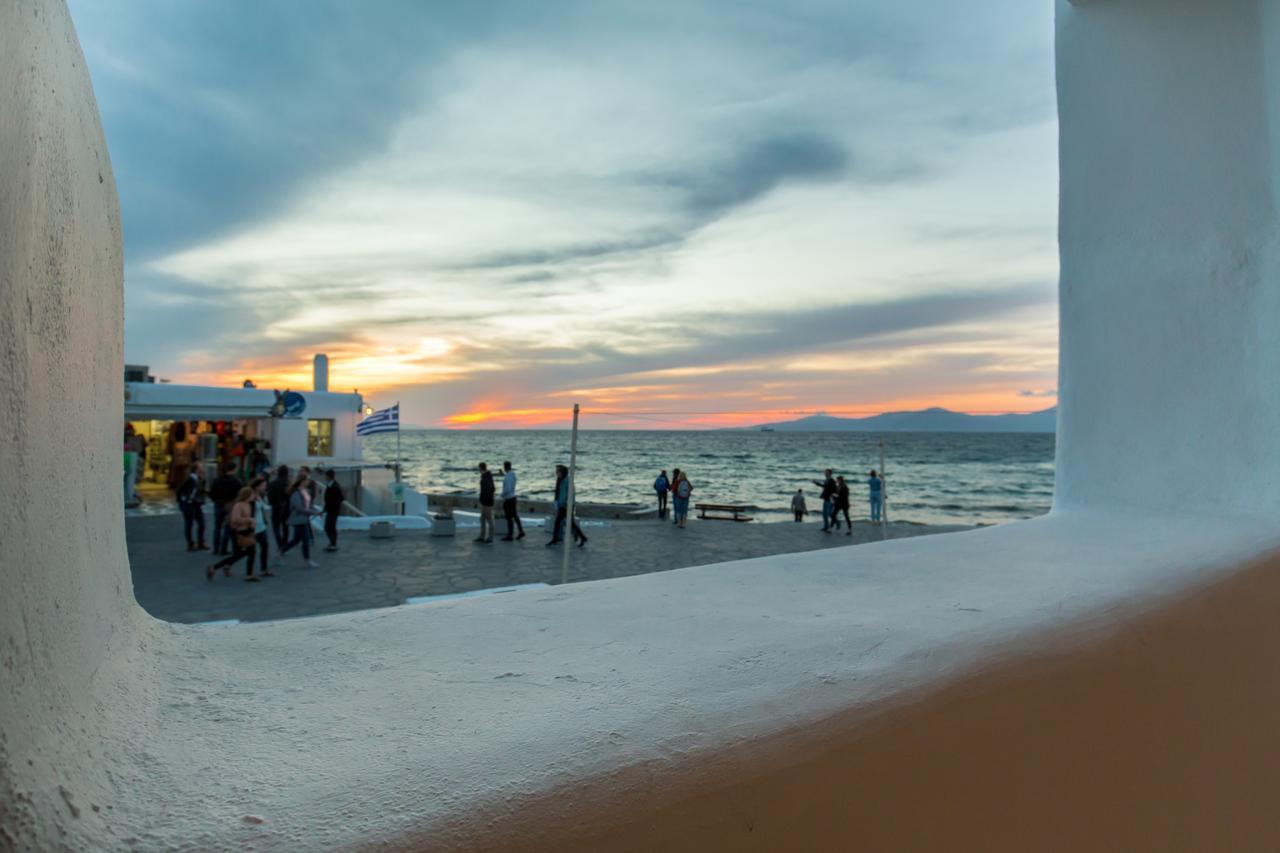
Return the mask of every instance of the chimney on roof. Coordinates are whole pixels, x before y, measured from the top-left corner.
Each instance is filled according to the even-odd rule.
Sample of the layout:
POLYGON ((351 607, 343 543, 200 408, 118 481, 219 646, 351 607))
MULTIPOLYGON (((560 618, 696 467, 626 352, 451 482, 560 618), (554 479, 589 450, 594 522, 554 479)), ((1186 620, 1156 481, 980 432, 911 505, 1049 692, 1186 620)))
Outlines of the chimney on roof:
POLYGON ((326 392, 329 390, 328 385, 328 364, 327 355, 323 354, 317 354, 314 358, 313 377, 313 390, 317 392, 326 392))

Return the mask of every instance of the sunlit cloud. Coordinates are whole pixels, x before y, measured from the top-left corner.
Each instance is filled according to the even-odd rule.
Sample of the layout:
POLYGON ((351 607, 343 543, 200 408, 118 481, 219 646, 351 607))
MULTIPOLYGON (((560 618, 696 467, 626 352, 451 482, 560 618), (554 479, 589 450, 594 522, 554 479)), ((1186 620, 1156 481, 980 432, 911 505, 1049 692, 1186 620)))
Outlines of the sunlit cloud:
POLYGON ((377 401, 401 401, 408 422, 455 427, 562 425, 573 401, 599 426, 732 425, 813 409, 882 410, 936 404, 967 410, 1025 411, 1050 403, 1056 380, 1056 165, 1050 8, 1013 0, 919 11, 889 0, 779 4, 628 3, 490 4, 447 8, 392 1, 358 13, 337 2, 309 6, 304 27, 296 7, 233 2, 191 8, 149 0, 113 9, 72 0, 121 185, 126 237, 126 345, 129 357, 176 381, 306 388, 312 353, 328 352, 333 386, 357 388, 377 401))

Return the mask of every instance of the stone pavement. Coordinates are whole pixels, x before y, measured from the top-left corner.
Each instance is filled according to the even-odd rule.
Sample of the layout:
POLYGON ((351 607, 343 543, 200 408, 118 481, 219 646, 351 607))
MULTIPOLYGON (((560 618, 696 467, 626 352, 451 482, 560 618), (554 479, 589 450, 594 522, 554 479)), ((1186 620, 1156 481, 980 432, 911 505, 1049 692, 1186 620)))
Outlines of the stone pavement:
MULTIPOLYGON (((219 572, 211 583, 205 580, 205 568, 214 558, 208 552, 186 553, 179 516, 130 516, 125 523, 136 599, 154 617, 168 621, 190 623, 220 620, 262 621, 402 605, 408 597, 453 594, 523 584, 560 582, 562 550, 544 547, 548 536, 543 528, 530 526, 525 540, 480 545, 473 541, 477 528, 460 527, 456 537, 431 537, 426 530, 400 531, 390 540, 372 540, 367 532, 341 531, 339 552, 312 551, 319 568, 305 568, 298 547, 286 555, 286 566, 273 568, 277 575, 254 584, 243 582, 243 561, 233 566, 231 579, 219 572)), ((853 536, 822 534, 817 523, 736 523, 692 520, 684 531, 664 522, 588 522, 583 529, 591 539, 586 547, 572 551, 570 582, 612 578, 761 556, 843 546, 880 539, 880 529, 855 522, 853 536)), ((889 529, 891 539, 968 529, 962 526, 930 526, 895 522, 889 529)))

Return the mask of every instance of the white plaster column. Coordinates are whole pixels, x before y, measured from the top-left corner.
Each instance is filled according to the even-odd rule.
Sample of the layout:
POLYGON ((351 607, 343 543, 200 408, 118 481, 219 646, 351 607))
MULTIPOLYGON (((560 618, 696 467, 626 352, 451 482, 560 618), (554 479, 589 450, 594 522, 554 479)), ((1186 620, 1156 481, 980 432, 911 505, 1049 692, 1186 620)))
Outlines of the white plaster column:
POLYGON ((1275 516, 1280 509, 1280 301, 1275 275, 1274 120, 1277 88, 1267 86, 1268 47, 1275 47, 1274 4, 1250 0, 1112 0, 1074 5, 1060 0, 1058 8, 1058 85, 1061 126, 1061 336, 1057 508, 1126 508, 1210 514, 1275 516), (1272 32, 1263 32, 1264 5, 1272 32))
POLYGON ((0 438, 0 766, 0 849, 72 846, 111 839, 109 804, 134 775, 115 759, 126 750, 129 736, 146 733, 146 673, 155 650, 149 619, 135 604, 125 547, 119 484, 122 466, 122 261, 120 221, 113 177, 88 74, 64 4, 47 0, 8 0, 0 4, 0 438))

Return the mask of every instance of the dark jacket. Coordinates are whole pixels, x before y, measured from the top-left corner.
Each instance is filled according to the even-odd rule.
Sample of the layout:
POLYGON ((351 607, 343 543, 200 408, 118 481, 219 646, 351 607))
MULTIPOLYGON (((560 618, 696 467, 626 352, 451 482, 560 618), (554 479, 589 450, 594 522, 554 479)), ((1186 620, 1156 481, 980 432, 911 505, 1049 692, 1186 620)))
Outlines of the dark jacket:
POLYGON ((482 506, 487 506, 491 507, 494 505, 495 491, 495 487, 492 473, 486 470, 481 474, 480 485, 479 501, 482 506))
POLYGON ((668 492, 670 488, 670 484, 666 476, 661 475, 654 481, 654 490, 659 494, 664 494, 668 492))
POLYGON ((177 494, 179 504, 203 505, 204 500, 204 489, 202 479, 194 473, 190 473, 179 488, 177 494))
POLYGON ((339 513, 343 505, 345 498, 344 493, 337 479, 327 484, 324 494, 323 505, 326 513, 335 514, 339 513))
POLYGON ((288 490, 289 484, 288 478, 277 477, 271 479, 268 485, 267 497, 270 505, 273 509, 284 507, 288 504, 289 500, 288 490))
POLYGON ((209 490, 209 498, 218 506, 229 507, 236 497, 243 486, 242 482, 234 475, 224 474, 216 478, 212 483, 209 490))
POLYGON ((820 486, 822 490, 820 497, 823 501, 831 500, 837 493, 837 485, 834 478, 828 478, 824 481, 811 481, 816 485, 820 486))
POLYGON ((839 486, 835 498, 835 508, 838 510, 845 510, 849 509, 850 503, 850 491, 847 483, 839 486))

